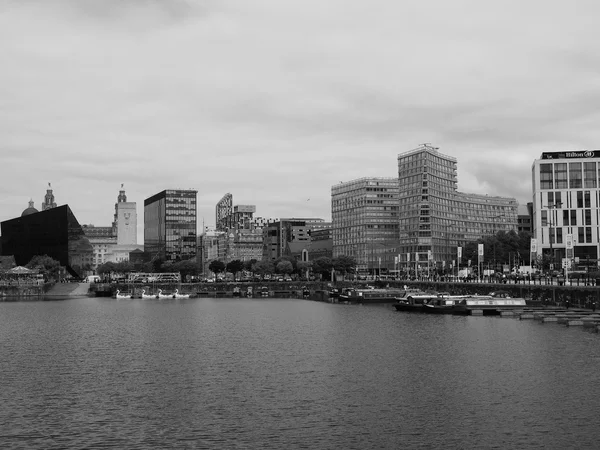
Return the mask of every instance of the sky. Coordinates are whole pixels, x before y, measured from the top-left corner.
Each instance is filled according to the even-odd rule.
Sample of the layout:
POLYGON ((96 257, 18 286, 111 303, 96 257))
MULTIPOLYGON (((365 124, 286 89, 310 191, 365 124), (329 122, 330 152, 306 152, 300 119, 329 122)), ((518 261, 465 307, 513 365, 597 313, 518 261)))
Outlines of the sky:
POLYGON ((228 192, 236 204, 254 204, 259 217, 318 217, 331 220, 331 185, 363 177, 396 177, 397 155, 429 142, 442 153, 457 158, 459 191, 513 197, 523 204, 531 200, 531 165, 545 151, 600 149, 600 26, 600 3, 592 0, 505 0, 501 1, 461 0, 362 0, 0 0, 0 221, 18 217, 32 199, 39 210, 50 181, 59 206, 68 203, 80 223, 110 226, 119 189, 123 182, 129 201, 138 202, 138 242, 143 243, 143 200, 165 189, 197 189, 199 227, 215 225, 215 204, 228 192))

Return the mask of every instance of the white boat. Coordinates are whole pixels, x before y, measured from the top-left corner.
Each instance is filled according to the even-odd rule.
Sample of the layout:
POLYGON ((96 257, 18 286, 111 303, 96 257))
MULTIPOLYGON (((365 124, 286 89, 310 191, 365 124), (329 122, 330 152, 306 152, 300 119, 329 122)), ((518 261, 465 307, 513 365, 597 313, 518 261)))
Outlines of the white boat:
POLYGON ((133 298, 133 294, 122 294, 121 295, 120 290, 117 289, 115 294, 115 298, 123 299, 126 298, 133 298))
POLYGON ((145 294, 145 290, 143 288, 141 294, 141 295, 143 299, 147 299, 156 298, 156 295, 149 294, 145 294))
POLYGON ((177 288, 172 296, 172 298, 188 298, 191 296, 188 294, 179 294, 178 290, 177 288))

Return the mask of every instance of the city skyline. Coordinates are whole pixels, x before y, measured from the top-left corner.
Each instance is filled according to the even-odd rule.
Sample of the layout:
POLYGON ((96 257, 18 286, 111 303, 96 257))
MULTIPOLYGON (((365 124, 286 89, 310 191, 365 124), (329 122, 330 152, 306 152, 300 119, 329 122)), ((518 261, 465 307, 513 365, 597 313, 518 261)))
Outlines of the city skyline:
POLYGON ((81 223, 109 226, 118 187, 124 182, 129 200, 138 203, 138 239, 144 199, 163 189, 198 189, 198 224, 215 225, 214 205, 229 191, 238 204, 255 204, 257 217, 319 217, 331 221, 331 186, 363 177, 396 177, 396 156, 427 142, 459 160, 459 191, 513 197, 522 205, 532 200, 531 166, 543 151, 594 150, 600 138, 595 126, 596 27, 592 22, 599 7, 592 3, 578 3, 580 9, 544 2, 482 4, 472 1, 437 3, 437 10, 418 2, 366 4, 354 2, 221 2, 217 4, 178 0, 163 2, 56 0, 4 3, 0 17, 0 55, 5 63, 0 75, 0 126, 3 154, 0 221, 18 216, 31 198, 40 211, 46 184, 51 182, 58 205, 68 204, 81 223))

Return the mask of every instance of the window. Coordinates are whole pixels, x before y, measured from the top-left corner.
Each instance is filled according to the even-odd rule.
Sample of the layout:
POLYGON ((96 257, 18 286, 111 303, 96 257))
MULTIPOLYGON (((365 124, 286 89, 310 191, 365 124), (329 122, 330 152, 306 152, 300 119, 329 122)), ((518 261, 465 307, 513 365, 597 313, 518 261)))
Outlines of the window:
POLYGON ((570 213, 570 219, 571 217, 570 224, 571 226, 575 226, 577 225, 576 210, 571 210, 570 213))
POLYGON ((596 171, 596 162, 584 162, 584 188, 597 188, 596 171))
POLYGON ((541 189, 552 189, 553 187, 552 168, 552 164, 540 164, 540 185, 541 189))
POLYGON ((562 228, 557 228, 556 231, 556 243, 561 244, 563 241, 562 228))
POLYGON ((584 211, 584 225, 591 225, 591 210, 587 209, 585 210, 584 211))
POLYGON ((586 238, 585 242, 587 243, 591 243, 592 241, 592 228, 590 227, 586 227, 585 230, 585 238, 586 238))
POLYGON ((555 182, 556 180, 555 187, 557 189, 562 189, 567 188, 567 163, 556 163, 554 168, 555 170, 555 182))
POLYGON ((577 208, 583 208, 583 192, 581 191, 577 191, 577 208))
POLYGON ((582 188, 582 163, 569 163, 569 184, 570 188, 582 188))
POLYGON ((591 204, 590 191, 584 191, 584 207, 587 208, 591 208, 591 204))

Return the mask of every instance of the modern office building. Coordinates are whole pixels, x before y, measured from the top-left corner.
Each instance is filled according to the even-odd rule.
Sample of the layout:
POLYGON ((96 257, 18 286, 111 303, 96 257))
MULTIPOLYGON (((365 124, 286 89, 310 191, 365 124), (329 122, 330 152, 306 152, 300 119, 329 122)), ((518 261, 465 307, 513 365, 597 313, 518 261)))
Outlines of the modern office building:
POLYGON ((26 265, 35 255, 47 255, 57 260, 72 276, 81 277, 90 269, 93 258, 93 249, 83 230, 68 205, 65 205, 46 209, 38 213, 30 211, 20 217, 5 221, 0 224, 1 229, 2 255, 13 255, 18 265, 26 265))
POLYGON ((187 190, 169 189, 158 193, 144 201, 144 250, 155 258, 159 258, 165 261, 174 261, 190 259, 195 257, 197 253, 197 215, 196 190, 187 190))
POLYGON ((399 207, 399 242, 398 249, 400 264, 408 265, 412 262, 422 262, 448 268, 457 262, 457 247, 501 231, 517 230, 517 214, 518 202, 513 198, 457 192, 457 162, 456 158, 440 153, 437 148, 424 143, 419 148, 398 155, 399 207))
POLYGON ((343 255, 353 257, 357 263, 357 270, 361 273, 391 273, 395 268, 395 258, 398 254, 399 228, 398 217, 398 178, 361 178, 347 182, 342 182, 332 187, 332 254, 334 258, 343 255))
POLYGON ((533 193, 533 234, 536 241, 537 255, 544 254, 549 256, 557 269, 561 267, 563 258, 567 257, 567 235, 572 237, 573 253, 568 256, 581 264, 586 264, 590 267, 597 267, 600 237, 600 150, 545 152, 532 164, 533 193))
POLYGON ((457 192, 457 158, 441 154, 437 148, 425 144, 415 149, 398 155, 398 178, 364 178, 332 186, 333 256, 346 255, 355 257, 358 271, 383 274, 414 267, 412 263, 434 265, 442 268, 456 264, 458 247, 502 230, 508 231, 517 229, 517 200, 510 198, 457 192))

